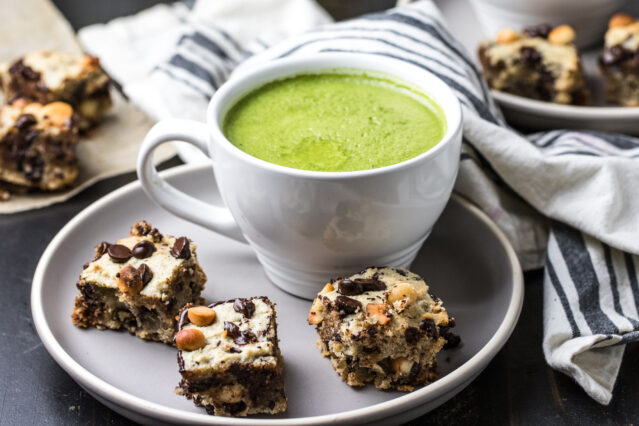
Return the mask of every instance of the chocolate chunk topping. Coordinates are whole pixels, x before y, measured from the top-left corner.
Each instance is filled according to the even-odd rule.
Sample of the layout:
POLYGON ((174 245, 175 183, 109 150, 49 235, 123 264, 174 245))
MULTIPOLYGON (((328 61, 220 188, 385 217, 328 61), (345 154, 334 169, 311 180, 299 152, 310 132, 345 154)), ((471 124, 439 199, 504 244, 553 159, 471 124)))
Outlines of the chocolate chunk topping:
POLYGON ((25 80, 36 81, 40 79, 41 75, 40 73, 25 65, 22 59, 18 59, 9 69, 9 74, 18 74, 22 76, 25 80))
POLYGON ((188 238, 184 237, 179 237, 181 238, 176 239, 174 244, 170 252, 172 256, 178 259, 183 259, 187 260, 191 258, 190 244, 188 238))
POLYGON ((95 247, 95 255, 94 260, 96 260, 103 256, 102 255, 106 253, 111 245, 111 244, 105 241, 104 241, 95 247))
POLYGON ((246 408, 246 403, 242 401, 238 401, 240 402, 230 403, 223 403, 224 408, 231 414, 236 414, 245 410, 246 408))
POLYGON ((153 243, 147 240, 142 240, 134 246, 131 252, 133 256, 139 259, 143 259, 151 256, 156 249, 153 243))
POLYGON ((36 123, 36 121, 35 117, 31 114, 21 114, 15 122, 15 127, 21 130, 31 126, 36 123))
POLYGON ((548 24, 540 24, 540 25, 529 27, 523 30, 525 34, 529 37, 538 37, 542 38, 547 39, 549 34, 553 30, 552 26, 548 24))
POLYGON ((349 296, 354 295, 358 295, 368 291, 380 291, 386 289, 386 285, 382 282, 375 278, 369 279, 345 279, 340 282, 338 286, 338 293, 349 296))
POLYGON ((146 285, 153 277, 153 273, 148 265, 144 263, 142 263, 138 268, 138 272, 142 279, 143 286, 144 285, 146 285))
POLYGON ((407 275, 407 273, 402 269, 398 268, 394 268, 395 272, 402 276, 406 277, 407 275))
POLYGON ((255 310, 255 306, 253 302, 246 299, 236 298, 233 304, 233 308, 236 312, 241 313, 247 318, 251 318, 255 310))
POLYGON ((432 318, 427 318, 422 320, 419 324, 419 328, 425 332, 426 332, 427 336, 428 336, 436 340, 439 336, 436 324, 435 323, 432 318))
POLYGON ((361 302, 351 298, 344 296, 337 296, 335 300, 335 307, 337 308, 340 319, 348 315, 354 313, 359 309, 361 310, 362 306, 361 302))
POLYGON ((460 345, 461 341, 460 336, 456 334, 451 331, 449 326, 440 326, 439 331, 440 335, 446 340, 446 344, 444 345, 443 349, 449 349, 454 348, 460 345))
POLYGON ((527 46, 523 46, 520 50, 520 55, 521 53, 523 63, 527 66, 533 68, 537 66, 541 61, 541 55, 535 48, 527 46))
POLYGON ((632 53, 628 51, 621 46, 615 45, 604 49, 601 59, 601 63, 604 65, 615 65, 620 63, 632 56, 632 53))
POLYGON ((228 335, 233 339, 239 336, 240 335, 240 331, 239 327, 235 324, 231 322, 225 320, 224 325, 224 330, 227 331, 228 335))
POLYGON ((408 344, 415 344, 419 341, 422 336, 422 333, 418 328, 414 327, 408 327, 405 332, 405 338, 408 344))
POLYGON ((232 347, 228 349, 227 352, 232 353, 241 353, 242 351, 241 349, 234 347, 232 347))
POLYGON ((255 334, 248 330, 240 331, 239 327, 235 324, 226 320, 224 323, 224 330, 226 330, 228 334, 234 341, 238 345, 243 345, 257 341, 255 334))
POLYGON ((363 293, 363 289, 361 284, 355 280, 343 279, 338 285, 338 293, 345 295, 358 295, 363 293))
POLYGON ((132 254, 130 250, 125 246, 118 244, 113 244, 108 247, 107 251, 113 262, 117 263, 121 263, 125 262, 131 258, 132 254))

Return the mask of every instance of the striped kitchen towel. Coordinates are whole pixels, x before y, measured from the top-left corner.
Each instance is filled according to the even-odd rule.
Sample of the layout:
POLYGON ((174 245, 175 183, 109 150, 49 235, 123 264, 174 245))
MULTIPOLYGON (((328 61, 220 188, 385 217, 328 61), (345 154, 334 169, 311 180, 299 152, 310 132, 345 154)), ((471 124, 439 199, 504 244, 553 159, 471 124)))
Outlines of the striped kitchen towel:
POLYGON ((505 125, 473 60, 448 31, 435 5, 429 0, 344 22, 325 25, 330 19, 310 0, 238 0, 229 3, 199 1, 157 7, 138 15, 80 31, 80 40, 88 51, 101 57, 105 69, 122 84, 124 92, 154 118, 177 117, 203 119, 208 99, 235 69, 250 67, 257 63, 294 55, 319 54, 323 52, 362 52, 394 58, 419 66, 439 76, 456 92, 464 108, 464 140, 460 171, 455 190, 481 207, 509 237, 525 270, 545 266, 544 331, 543 349, 549 365, 573 377, 595 399, 604 405, 610 401, 626 343, 639 339, 639 184, 639 140, 621 135, 560 130, 522 136, 505 125))

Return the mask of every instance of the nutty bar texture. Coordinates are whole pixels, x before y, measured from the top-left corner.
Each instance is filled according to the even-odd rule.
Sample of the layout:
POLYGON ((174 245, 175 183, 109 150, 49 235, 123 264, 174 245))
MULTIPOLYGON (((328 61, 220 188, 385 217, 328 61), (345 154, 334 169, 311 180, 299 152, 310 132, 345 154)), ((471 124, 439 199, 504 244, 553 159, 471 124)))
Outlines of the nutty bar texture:
POLYGON ((0 76, 6 100, 10 102, 20 98, 44 104, 59 101, 65 102, 71 105, 79 117, 78 126, 81 131, 87 130, 98 124, 112 104, 109 91, 110 81, 108 77, 101 69, 98 58, 88 55, 73 55, 61 52, 47 51, 34 51, 0 69, 0 76))
POLYGON ((607 102, 624 106, 639 106, 639 21, 633 17, 623 14, 616 14, 609 20, 609 27, 605 35, 605 46, 600 59, 600 69, 605 79, 605 98, 607 102))
POLYGON ((60 102, 56 102, 45 105, 20 100, 0 108, 0 181, 4 186, 16 191, 40 190, 49 191, 57 190, 73 183, 78 174, 76 151, 78 140, 77 120, 70 105, 60 102))
POLYGON ((453 346, 459 344, 459 337, 452 334, 450 328, 454 326, 454 319, 450 318, 441 301, 429 293, 429 288, 421 277, 405 269, 388 267, 370 267, 348 278, 338 278, 328 283, 313 302, 308 319, 309 324, 315 325, 319 338, 316 345, 325 357, 329 358, 334 369, 349 386, 363 386, 371 382, 379 389, 409 391, 436 380, 436 354, 446 345, 453 346))
POLYGON ((211 315, 198 315, 208 308, 187 306, 182 312, 180 318, 180 330, 176 335, 179 369, 182 379, 176 391, 206 409, 208 414, 220 416, 245 416, 255 414, 274 414, 286 411, 287 405, 283 376, 283 361, 278 344, 276 314, 273 303, 266 297, 241 298, 209 305, 208 309, 215 312, 211 315))
POLYGON ((589 103, 590 95, 582 65, 577 49, 574 44, 575 32, 570 26, 562 25, 554 28, 548 25, 543 24, 538 26, 524 29, 521 33, 507 28, 499 32, 496 39, 482 42, 478 49, 478 55, 487 82, 492 89, 538 100, 562 104, 585 105, 589 103))
POLYGON ((73 324, 83 328, 94 327, 101 329, 126 330, 139 338, 173 344, 173 338, 178 326, 177 320, 180 309, 188 303, 203 303, 200 295, 206 281, 206 276, 197 260, 196 245, 187 238, 163 235, 149 223, 141 221, 133 225, 129 236, 114 243, 103 242, 97 245, 94 259, 85 264, 76 287, 81 291, 76 297, 72 317, 73 324))

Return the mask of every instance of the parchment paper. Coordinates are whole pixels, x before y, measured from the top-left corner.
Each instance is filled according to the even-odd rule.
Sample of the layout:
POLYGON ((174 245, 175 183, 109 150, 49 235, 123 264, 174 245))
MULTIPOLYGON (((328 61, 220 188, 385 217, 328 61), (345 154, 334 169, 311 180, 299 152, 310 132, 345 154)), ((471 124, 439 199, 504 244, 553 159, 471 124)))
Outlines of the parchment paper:
MULTIPOLYGON (((79 175, 74 185, 64 191, 49 193, 40 192, 23 194, 12 193, 10 200, 0 203, 0 214, 14 213, 48 206, 68 199, 97 181, 115 175, 135 170, 138 150, 142 140, 154 122, 140 110, 127 102, 120 93, 112 88, 113 107, 103 123, 87 136, 81 136, 77 151, 79 166, 79 175)), ((11 61, 31 51, 43 49, 58 50, 73 53, 81 52, 72 28, 62 15, 49 0, 23 0, 17 1, 2 0, 3 24, 0 28, 0 62, 11 61)), ((175 155, 174 149, 167 143, 155 150, 154 160, 157 164, 175 155)))

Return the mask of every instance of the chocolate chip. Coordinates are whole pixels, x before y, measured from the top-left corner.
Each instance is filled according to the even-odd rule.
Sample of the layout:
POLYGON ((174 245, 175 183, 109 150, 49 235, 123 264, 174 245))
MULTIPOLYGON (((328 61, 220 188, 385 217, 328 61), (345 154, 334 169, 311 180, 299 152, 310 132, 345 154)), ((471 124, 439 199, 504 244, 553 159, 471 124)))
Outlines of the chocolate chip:
POLYGON ((138 267, 138 272, 140 275, 142 279, 143 285, 146 285, 153 277, 153 273, 151 269, 147 264, 143 263, 138 267))
POLYGON ((461 341, 460 336, 450 331, 450 326, 442 326, 439 328, 439 332, 442 338, 446 339, 446 343, 443 348, 448 349, 454 348, 460 345, 461 341))
POLYGON ((111 245, 111 244, 105 241, 104 241, 95 247, 95 255, 94 260, 96 260, 100 258, 104 254, 108 251, 108 249, 111 245))
POLYGON ((231 414, 236 414, 245 410, 246 408, 246 403, 242 401, 238 401, 240 402, 230 403, 223 403, 224 408, 231 414))
POLYGON ((538 37, 542 38, 547 39, 549 34, 553 29, 551 25, 547 24, 540 24, 540 25, 524 28, 523 32, 529 37, 538 37))
POLYGON ((386 289, 386 285, 382 282, 375 278, 369 279, 345 279, 340 282, 338 286, 338 293, 349 296, 354 295, 358 295, 368 291, 380 291, 386 289))
POLYGON ((233 339, 239 336, 240 335, 240 331, 239 327, 235 324, 231 322, 225 320, 224 325, 224 329, 228 334, 233 339))
POLYGON ((426 332, 427 336, 432 337, 430 338, 436 339, 439 337, 437 327, 433 319, 429 318, 424 318, 419 324, 419 328, 425 332, 426 332))
POLYGON ((234 300, 233 308, 236 312, 241 313, 247 318, 251 318, 255 310, 255 306, 253 302, 249 300, 245 299, 238 298, 234 300))
POLYGON ((355 280, 343 279, 338 285, 338 293, 345 295, 358 295, 363 293, 363 289, 361 284, 355 280))
POLYGON ((36 123, 36 121, 35 117, 31 114, 23 114, 19 116, 15 122, 15 127, 21 130, 31 126, 32 125, 36 123))
POLYGON ((183 259, 188 260, 191 256, 190 245, 189 240, 185 237, 181 237, 176 239, 174 244, 170 252, 172 256, 178 259, 183 259))
POLYGON ((243 345, 255 342, 257 341, 257 337, 250 331, 246 330, 241 332, 240 336, 234 339, 234 342, 239 345, 243 345))
POLYGON ((232 353, 241 353, 242 351, 241 349, 234 347, 232 347, 228 349, 227 352, 232 353))
POLYGON ((611 65, 615 65, 620 63, 627 59, 631 56, 631 53, 626 50, 621 46, 617 45, 604 49, 601 59, 602 64, 610 66, 611 65))
POLYGON ((523 63, 529 67, 534 67, 538 65, 541 61, 541 55, 535 48, 527 46, 523 46, 520 50, 520 55, 521 53, 523 63))
POLYGON ((344 296, 337 296, 335 300, 335 307, 337 308, 339 317, 342 318, 349 314, 355 313, 358 309, 362 310, 362 303, 354 299, 344 296))
POLYGON ((248 330, 244 331, 240 331, 239 327, 235 324, 226 320, 224 323, 224 330, 226 330, 228 334, 234 341, 238 345, 243 345, 257 341, 255 334, 248 330))
POLYGON ((130 250, 126 247, 122 245, 118 244, 108 246, 107 252, 112 260, 116 263, 121 263, 125 262, 131 258, 132 254, 130 250))
POLYGON ((156 250, 156 249, 153 243, 147 240, 143 240, 138 243, 132 248, 131 252, 133 256, 139 259, 143 259, 148 257, 152 255, 156 250))
POLYGON ((363 288, 364 292, 373 291, 379 291, 386 290, 386 284, 383 282, 374 277, 375 278, 369 279, 360 279, 356 280, 359 281, 363 288))
POLYGON ((417 328, 415 327, 408 327, 405 331, 405 339, 407 343, 411 344, 415 344, 419 341, 422 336, 422 332, 417 328))
POLYGON ((394 268, 395 272, 402 276, 406 277, 407 275, 406 271, 402 269, 398 268, 394 268))

